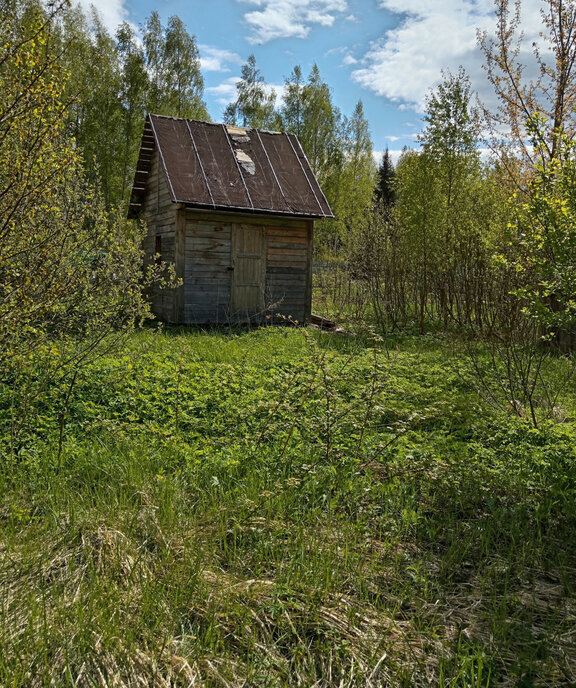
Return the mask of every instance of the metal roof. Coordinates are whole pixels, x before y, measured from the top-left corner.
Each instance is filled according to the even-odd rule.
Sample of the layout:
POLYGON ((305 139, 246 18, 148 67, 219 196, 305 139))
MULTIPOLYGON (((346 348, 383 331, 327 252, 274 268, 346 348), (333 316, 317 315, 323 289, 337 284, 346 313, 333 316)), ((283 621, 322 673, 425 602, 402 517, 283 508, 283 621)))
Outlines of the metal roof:
POLYGON ((148 114, 146 119, 129 210, 129 218, 137 217, 143 205, 146 193, 146 185, 153 153, 157 148, 173 202, 199 208, 315 218, 332 218, 333 214, 312 171, 298 139, 293 135, 148 114))

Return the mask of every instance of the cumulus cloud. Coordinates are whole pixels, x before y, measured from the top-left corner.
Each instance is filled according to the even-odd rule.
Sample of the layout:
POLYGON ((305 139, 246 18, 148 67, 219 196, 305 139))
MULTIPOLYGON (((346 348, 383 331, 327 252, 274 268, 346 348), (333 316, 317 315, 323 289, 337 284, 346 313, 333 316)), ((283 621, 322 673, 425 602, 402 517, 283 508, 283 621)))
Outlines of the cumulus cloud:
MULTIPOLYGON (((230 77, 224 80, 219 85, 208 87, 204 90, 214 97, 215 101, 220 105, 224 106, 236 99, 237 95, 237 84, 241 79, 241 76, 230 77)), ((282 84, 273 84, 263 83, 263 88, 267 94, 274 92, 276 100, 276 107, 280 107, 283 103, 283 99, 286 87, 282 84)))
MULTIPOLYGON (((399 22, 397 26, 372 43, 362 60, 362 66, 352 72, 352 78, 363 87, 404 105, 422 112, 427 91, 441 79, 442 70, 456 71, 460 65, 464 66, 481 96, 489 91, 482 68, 483 56, 477 44, 477 31, 493 32, 495 24, 494 6, 492 0, 380 0, 379 7, 398 16, 399 22)), ((542 25, 539 10, 542 5, 539 0, 524 0, 522 4, 522 20, 525 36, 524 45, 528 54, 532 41, 537 40, 542 25)))
POLYGON ((121 23, 128 20, 128 11, 125 5, 125 0, 100 0, 97 3, 92 0, 78 0, 78 4, 88 15, 92 6, 96 8, 102 20, 105 27, 113 34, 121 23))
POLYGON ((218 104, 225 105, 230 102, 235 98, 237 92, 236 83, 241 80, 240 76, 228 78, 216 86, 207 87, 205 91, 213 96, 218 104))
POLYGON ((313 25, 332 26, 339 15, 348 9, 347 0, 237 0, 243 3, 257 7, 243 16, 251 31, 247 41, 253 44, 262 44, 278 38, 307 38, 313 25))
POLYGON ((343 64, 348 65, 354 65, 358 63, 358 60, 351 55, 349 54, 343 58, 343 64))
MULTIPOLYGON (((393 164, 396 165, 402 154, 403 150, 399 149, 395 149, 391 150, 389 148, 388 152, 393 164)), ((373 151, 373 158, 376 165, 379 166, 382 160, 383 155, 385 151, 373 151)))
POLYGON ((231 69, 227 66, 229 63, 240 64, 244 61, 238 54, 225 49, 220 49, 212 46, 204 45, 199 45, 200 58, 201 66, 204 71, 214 71, 227 72, 231 69))

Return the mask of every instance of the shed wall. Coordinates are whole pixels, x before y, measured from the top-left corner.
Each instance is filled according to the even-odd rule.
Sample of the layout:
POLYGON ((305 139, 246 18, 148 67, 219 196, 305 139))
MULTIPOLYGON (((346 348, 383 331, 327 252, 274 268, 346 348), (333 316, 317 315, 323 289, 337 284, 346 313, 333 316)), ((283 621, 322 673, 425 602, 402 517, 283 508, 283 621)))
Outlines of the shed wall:
POLYGON ((311 279, 312 223, 297 221, 293 223, 285 223, 281 226, 266 226, 267 246, 267 261, 266 278, 267 300, 272 315, 278 314, 303 322, 310 316, 311 279))
POLYGON ((299 219, 293 220, 255 217, 251 216, 219 214, 187 209, 186 214, 186 254, 184 274, 184 322, 188 324, 216 323, 226 324, 242 316, 230 312, 232 272, 232 233, 238 225, 264 226, 266 242, 264 297, 264 309, 258 316, 254 313, 253 320, 269 318, 278 321, 277 314, 303 322, 310 314, 311 280, 312 222, 299 219))
POLYGON ((184 323, 189 324, 226 324, 229 319, 230 286, 231 278, 231 247, 232 225, 231 221, 217 221, 201 218, 197 219, 192 213, 186 213, 184 284, 184 323))
MULTIPOLYGON (((156 151, 151 162, 143 214, 147 225, 147 231, 144 242, 145 263, 154 263, 158 236, 161 243, 161 261, 174 264, 176 258, 175 243, 177 210, 171 199, 164 173, 160 168, 158 155, 156 151)), ((175 295, 173 289, 160 289, 155 287, 151 290, 152 310, 156 316, 165 321, 174 321, 174 301, 175 295)))

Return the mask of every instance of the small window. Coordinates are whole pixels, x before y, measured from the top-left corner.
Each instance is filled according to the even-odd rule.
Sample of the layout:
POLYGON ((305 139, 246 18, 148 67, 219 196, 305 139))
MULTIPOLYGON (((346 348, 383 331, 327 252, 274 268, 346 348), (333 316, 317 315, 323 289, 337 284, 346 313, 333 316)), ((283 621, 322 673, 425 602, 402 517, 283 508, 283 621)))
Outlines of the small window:
POLYGON ((162 261, 162 236, 158 234, 155 237, 155 261, 156 265, 160 265, 162 261))

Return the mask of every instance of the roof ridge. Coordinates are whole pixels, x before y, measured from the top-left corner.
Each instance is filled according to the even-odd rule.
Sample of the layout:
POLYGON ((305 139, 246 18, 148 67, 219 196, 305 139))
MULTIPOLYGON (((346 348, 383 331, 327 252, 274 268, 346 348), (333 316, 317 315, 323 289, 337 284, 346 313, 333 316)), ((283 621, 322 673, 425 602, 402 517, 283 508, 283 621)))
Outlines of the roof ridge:
POLYGON ((146 116, 151 117, 167 119, 177 121, 184 121, 198 123, 215 126, 237 126, 248 131, 256 131, 263 133, 277 135, 284 135, 288 136, 291 132, 284 132, 275 130, 265 129, 236 125, 228 125, 224 123, 208 121, 200 119, 163 115, 149 112, 146 116))

